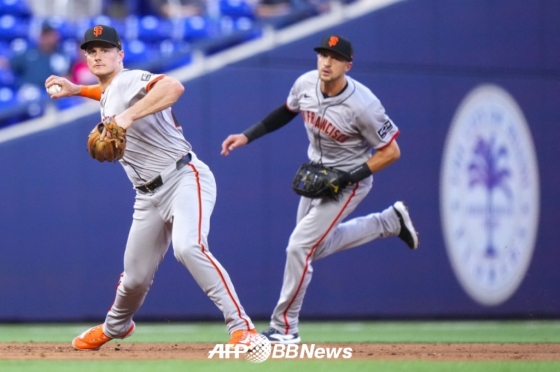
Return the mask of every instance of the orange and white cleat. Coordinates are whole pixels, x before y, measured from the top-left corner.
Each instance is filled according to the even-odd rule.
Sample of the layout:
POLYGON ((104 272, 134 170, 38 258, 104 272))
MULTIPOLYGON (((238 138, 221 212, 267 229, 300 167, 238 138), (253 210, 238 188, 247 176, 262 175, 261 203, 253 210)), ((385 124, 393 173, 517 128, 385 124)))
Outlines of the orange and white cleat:
MULTIPOLYGON (((72 341, 72 346, 77 350, 97 350, 106 343, 112 340, 112 338, 106 335, 103 331, 102 325, 98 325, 89 329, 78 336, 72 341)), ((135 330, 135 324, 133 321, 131 325, 123 336, 116 338, 122 339, 126 338, 132 335, 135 330)))
POLYGON ((258 334, 256 330, 257 329, 245 330, 239 329, 241 330, 236 330, 231 333, 230 338, 228 344, 242 345, 246 345, 248 346, 252 344, 255 340, 258 334))

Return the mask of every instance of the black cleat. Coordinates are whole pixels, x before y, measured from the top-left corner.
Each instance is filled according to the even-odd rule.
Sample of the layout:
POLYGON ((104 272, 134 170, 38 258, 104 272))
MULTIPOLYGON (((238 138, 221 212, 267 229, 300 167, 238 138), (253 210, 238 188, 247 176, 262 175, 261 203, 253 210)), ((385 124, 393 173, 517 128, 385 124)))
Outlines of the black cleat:
POLYGON ((297 344, 301 342, 301 338, 300 338, 298 333, 292 334, 285 334, 271 327, 268 328, 260 333, 269 340, 271 344, 297 344))
POLYGON ((393 208, 397 215, 400 223, 401 229, 398 237, 405 242, 410 249, 414 250, 418 248, 419 242, 418 238, 418 234, 413 225, 410 217, 408 212, 408 208, 400 200, 393 205, 393 208))

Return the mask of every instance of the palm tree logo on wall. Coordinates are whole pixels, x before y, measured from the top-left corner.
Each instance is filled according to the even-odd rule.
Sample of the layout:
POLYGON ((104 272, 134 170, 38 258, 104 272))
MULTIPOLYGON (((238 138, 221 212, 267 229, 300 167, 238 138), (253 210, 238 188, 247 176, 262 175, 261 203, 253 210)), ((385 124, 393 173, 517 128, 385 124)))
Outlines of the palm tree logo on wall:
POLYGON ((457 109, 447 136, 442 161, 440 180, 440 207, 444 240, 451 266, 461 286, 474 301, 484 306, 495 306, 508 300, 518 288, 524 277, 532 257, 538 225, 539 205, 539 183, 538 166, 532 137, 523 113, 517 103, 507 91, 495 85, 482 85, 468 93, 457 109))
POLYGON ((493 238, 493 232, 499 223, 496 214, 497 211, 492 202, 494 192, 503 192, 511 202, 512 196, 512 192, 507 183, 508 179, 511 174, 509 168, 504 167, 500 167, 500 160, 506 160, 508 152, 505 146, 497 146, 495 137, 487 141, 480 136, 477 141, 473 152, 474 158, 468 166, 469 180, 469 187, 483 187, 487 193, 486 206, 484 211, 485 217, 485 221, 484 226, 486 234, 487 242, 485 253, 488 258, 496 257, 497 251, 493 238))

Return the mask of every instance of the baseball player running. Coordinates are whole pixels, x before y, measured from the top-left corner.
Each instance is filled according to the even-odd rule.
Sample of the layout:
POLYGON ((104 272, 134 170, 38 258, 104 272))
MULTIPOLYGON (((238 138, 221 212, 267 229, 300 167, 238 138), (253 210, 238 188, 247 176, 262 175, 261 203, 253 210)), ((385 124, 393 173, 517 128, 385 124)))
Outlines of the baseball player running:
MULTIPOLYGON (((216 186, 214 177, 209 167, 198 158, 185 138, 171 111, 171 105, 175 103, 184 91, 182 84, 174 78, 145 71, 124 69, 123 64, 124 55, 119 35, 113 27, 98 25, 87 30, 81 47, 85 52, 89 69, 98 79, 99 85, 86 87, 76 85, 61 77, 50 76, 44 86, 60 85, 63 89, 52 98, 80 95, 100 100, 102 119, 110 118, 126 131, 127 146, 124 156, 120 161, 136 191, 133 220, 124 254, 124 269, 117 287, 116 296, 103 324, 89 329, 75 338, 71 344, 78 350, 96 350, 112 339, 129 337, 135 330, 133 316, 142 304, 150 288, 157 269, 172 242, 176 259, 186 267, 202 289, 223 313, 232 344, 242 343, 256 333, 254 325, 243 309, 227 272, 209 250, 207 238, 210 227, 210 219, 216 199, 216 186)), ((106 128, 102 136, 108 135, 106 128)))
POLYGON ((336 199, 301 197, 297 213, 297 224, 289 239, 283 282, 279 300, 273 312, 269 328, 261 333, 273 343, 291 344, 301 342, 298 327, 299 315, 307 288, 312 278, 312 262, 338 252, 358 246, 379 238, 397 236, 405 242, 410 249, 416 249, 419 245, 417 234, 404 204, 399 200, 383 211, 352 219, 341 223, 365 197, 371 189, 373 180, 372 174, 381 170, 400 158, 400 150, 396 140, 400 131, 387 115, 378 98, 366 87, 345 74, 352 68, 353 46, 347 39, 336 35, 328 35, 315 50, 318 54, 316 70, 305 73, 297 79, 288 96, 287 102, 274 110, 261 121, 242 133, 228 136, 222 144, 221 155, 228 156, 231 151, 248 143, 289 123, 298 113, 302 114, 309 141, 308 156, 311 162, 346 171, 346 186, 336 199))

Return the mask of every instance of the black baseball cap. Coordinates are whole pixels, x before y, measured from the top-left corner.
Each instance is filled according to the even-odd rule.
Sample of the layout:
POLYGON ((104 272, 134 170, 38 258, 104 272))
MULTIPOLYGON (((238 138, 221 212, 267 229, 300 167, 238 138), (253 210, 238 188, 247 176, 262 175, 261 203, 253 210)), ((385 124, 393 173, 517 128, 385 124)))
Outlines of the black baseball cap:
POLYGON ((99 41, 106 42, 113 45, 119 49, 122 49, 122 46, 120 38, 115 28, 109 26, 103 25, 97 25, 85 31, 84 42, 80 45, 81 49, 86 49, 89 42, 95 41, 99 41))
POLYGON ((322 50, 328 50, 336 53, 340 55, 349 61, 353 61, 353 49, 352 45, 350 41, 340 36, 336 35, 328 35, 323 38, 321 42, 320 46, 314 48, 315 52, 319 52, 322 50))

